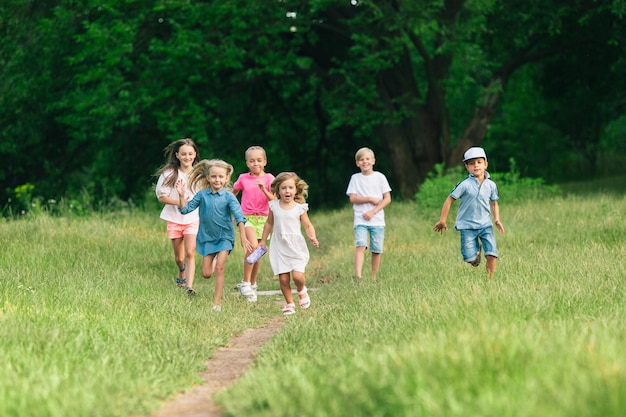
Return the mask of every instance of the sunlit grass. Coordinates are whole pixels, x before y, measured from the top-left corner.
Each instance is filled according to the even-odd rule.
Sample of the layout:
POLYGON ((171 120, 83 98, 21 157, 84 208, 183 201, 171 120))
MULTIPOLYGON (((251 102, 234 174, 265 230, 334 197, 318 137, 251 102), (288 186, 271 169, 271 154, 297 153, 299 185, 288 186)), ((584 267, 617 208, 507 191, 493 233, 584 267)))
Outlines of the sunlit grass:
MULTIPOLYGON (((431 231, 440 213, 396 200, 386 209, 388 225, 382 264, 377 283, 368 282, 369 255, 364 268, 364 283, 353 283, 352 213, 349 207, 331 212, 311 211, 321 246, 312 249, 307 278, 313 303, 308 311, 299 310, 261 351, 255 364, 237 384, 217 396, 230 416, 621 416, 626 406, 626 325, 626 261, 626 197, 615 193, 593 193, 526 202, 513 206, 500 202, 506 234, 497 236, 500 258, 495 276, 488 280, 483 264, 478 269, 462 263, 457 233, 451 230, 442 236, 431 231)), ((260 296, 257 304, 243 302, 232 287, 241 279, 243 255, 237 247, 227 262, 227 290, 221 315, 211 311, 214 282, 196 276, 198 295, 194 300, 175 288, 171 247, 157 213, 134 213, 66 219, 42 215, 18 221, 0 223, 0 358, 0 416, 148 416, 162 401, 197 383, 206 358, 233 335, 280 314, 280 296, 260 296)), ((266 260, 259 281, 261 290, 279 289, 266 260)))

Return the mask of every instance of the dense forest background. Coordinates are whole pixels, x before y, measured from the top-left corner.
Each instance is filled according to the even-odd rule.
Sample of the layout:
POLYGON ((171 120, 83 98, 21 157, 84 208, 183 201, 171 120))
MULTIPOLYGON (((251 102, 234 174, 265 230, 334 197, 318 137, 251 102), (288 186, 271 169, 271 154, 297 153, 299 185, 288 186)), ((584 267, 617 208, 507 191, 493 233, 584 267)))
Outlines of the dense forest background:
POLYGON ((608 174, 621 169, 626 161, 626 103, 625 0, 564 0, 311 0, 221 1, 165 0, 2 0, 0 10, 0 206, 18 205, 27 198, 57 199, 86 194, 98 202, 114 199, 144 201, 151 194, 152 174, 164 162, 163 149, 172 140, 191 136, 199 145, 202 158, 221 158, 233 163, 238 173, 246 171, 242 153, 250 144, 266 147, 269 161, 267 172, 296 171, 312 186, 309 201, 328 207, 346 202, 345 191, 350 175, 356 171, 354 152, 363 145, 377 151, 377 168, 388 176, 396 197, 411 197, 437 164, 458 165, 467 146, 482 145, 487 149, 491 170, 508 171, 513 162, 525 176, 541 177, 552 182, 608 174))

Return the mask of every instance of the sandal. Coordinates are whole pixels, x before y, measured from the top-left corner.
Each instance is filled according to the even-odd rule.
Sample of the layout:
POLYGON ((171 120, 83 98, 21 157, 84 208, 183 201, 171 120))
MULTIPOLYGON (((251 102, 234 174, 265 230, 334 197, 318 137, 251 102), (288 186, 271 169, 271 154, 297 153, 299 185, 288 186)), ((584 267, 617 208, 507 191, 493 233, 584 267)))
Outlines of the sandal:
POLYGON ((186 291, 189 296, 192 297, 197 295, 196 291, 193 289, 189 287, 186 287, 186 291))
POLYGON ((307 287, 305 286, 302 291, 298 291, 297 294, 300 296, 305 296, 304 298, 300 298, 299 300, 299 304, 302 309, 306 309, 310 307, 311 303, 310 297, 308 295, 307 287))
MULTIPOLYGON (((186 287, 186 280, 187 279, 183 278, 176 277, 176 283, 178 286, 179 287, 186 287)), ((184 263, 182 269, 179 268, 179 272, 182 273, 186 270, 186 263, 184 263)))
POLYGON ((282 311, 283 315, 290 315, 295 314, 295 304, 293 303, 288 303, 290 304, 286 304, 282 311))

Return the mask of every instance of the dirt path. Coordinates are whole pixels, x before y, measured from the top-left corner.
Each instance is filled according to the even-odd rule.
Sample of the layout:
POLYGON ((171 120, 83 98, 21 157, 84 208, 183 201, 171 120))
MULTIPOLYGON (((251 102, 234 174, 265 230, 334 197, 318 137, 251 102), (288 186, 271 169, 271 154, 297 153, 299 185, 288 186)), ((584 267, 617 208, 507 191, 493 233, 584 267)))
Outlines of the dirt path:
POLYGON ((153 417, 219 417, 221 410, 212 400, 213 395, 225 388, 239 378, 253 362, 258 349, 266 343, 284 324, 284 316, 278 316, 261 327, 247 330, 231 339, 226 347, 217 349, 213 358, 206 361, 207 370, 200 374, 205 383, 181 394, 175 399, 153 414, 153 417))

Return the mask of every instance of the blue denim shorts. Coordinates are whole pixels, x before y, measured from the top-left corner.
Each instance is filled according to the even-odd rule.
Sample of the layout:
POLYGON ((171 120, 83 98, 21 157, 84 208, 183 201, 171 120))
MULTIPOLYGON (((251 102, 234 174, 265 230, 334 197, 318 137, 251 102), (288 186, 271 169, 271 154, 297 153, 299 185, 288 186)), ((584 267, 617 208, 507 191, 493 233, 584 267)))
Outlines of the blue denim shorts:
POLYGON ((357 225, 354 227, 355 243, 355 247, 363 247, 370 248, 371 252, 376 253, 383 253, 384 235, 385 226, 377 226, 357 225), (368 234, 369 236, 369 246, 368 243, 368 234))
POLYGON ((465 262, 471 262, 475 260, 480 250, 480 246, 482 243, 483 252, 485 256, 489 255, 497 258, 498 255, 494 231, 492 225, 481 229, 464 229, 460 230, 461 253, 465 262))

